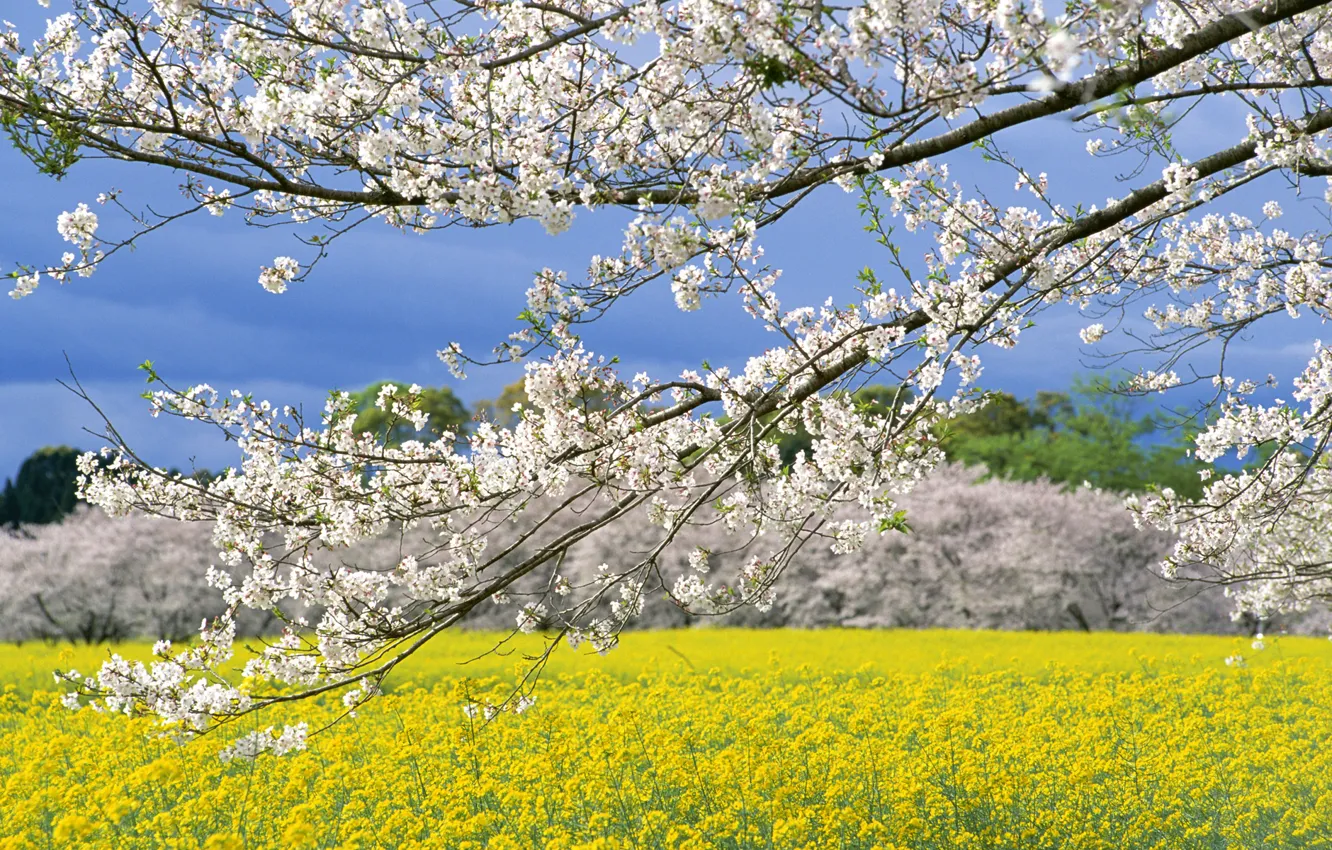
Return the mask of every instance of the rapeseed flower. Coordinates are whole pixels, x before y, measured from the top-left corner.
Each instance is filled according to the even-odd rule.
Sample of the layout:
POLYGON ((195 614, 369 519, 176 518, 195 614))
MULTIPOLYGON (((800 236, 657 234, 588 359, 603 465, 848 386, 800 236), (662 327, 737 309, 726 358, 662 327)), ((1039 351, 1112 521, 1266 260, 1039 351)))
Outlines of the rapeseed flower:
MULTIPOLYGON (((1324 744, 1332 716, 1332 665, 1315 643, 1275 640, 1245 668, 1221 663, 1235 641, 1138 636, 699 631, 625 637, 624 659, 554 660, 536 702, 521 716, 461 710, 497 702, 514 686, 512 658, 478 668, 431 661, 416 680, 399 682, 290 756, 221 760, 219 747, 295 720, 276 713, 252 729, 223 729, 183 747, 154 735, 150 721, 63 709, 57 695, 23 685, 15 650, 3 658, 15 680, 0 695, 0 850, 175 847, 210 850, 325 848, 568 848, 849 848, 913 850, 952 848, 1296 848, 1332 846, 1332 754, 1324 744), (931 642, 950 648, 946 659, 919 654, 931 642)), ((333 697, 309 723, 312 731, 347 709, 333 697)))

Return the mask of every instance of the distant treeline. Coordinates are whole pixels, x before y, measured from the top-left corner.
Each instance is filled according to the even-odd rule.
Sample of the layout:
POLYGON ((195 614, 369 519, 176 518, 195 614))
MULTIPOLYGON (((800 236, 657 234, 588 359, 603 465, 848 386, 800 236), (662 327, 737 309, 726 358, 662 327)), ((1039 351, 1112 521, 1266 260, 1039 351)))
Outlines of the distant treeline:
MULTIPOLYGON (((752 553, 743 535, 729 534, 723 522, 686 527, 664 553, 644 591, 647 604, 633 628, 675 628, 708 623, 761 627, 957 628, 1248 633, 1258 630, 1326 634, 1327 612, 1283 616, 1279 622, 1232 621, 1230 600, 1217 587, 1208 592, 1163 581, 1155 570, 1174 541, 1163 532, 1135 527, 1119 496, 1092 489, 1063 487, 1048 481, 1020 482, 981 478, 982 469, 952 463, 939 468, 899 501, 910 521, 909 533, 870 534, 859 551, 835 555, 829 536, 818 536, 803 547, 777 584, 775 605, 767 612, 748 607, 719 618, 687 615, 666 596, 666 588, 695 569, 688 559, 698 549, 705 550, 711 579, 733 583, 752 553)), ((114 519, 85 506, 64 521, 0 535, 0 641, 57 640, 96 643, 134 638, 185 639, 224 608, 222 593, 205 578, 218 556, 209 525, 137 515, 114 519)), ((665 532, 640 511, 572 546, 560 569, 575 589, 595 587, 601 564, 620 564, 628 553, 652 550, 665 532)), ((430 529, 391 529, 346 549, 312 551, 313 569, 389 570, 407 554, 426 560, 441 544, 430 529)), ((549 589, 547 579, 533 572, 511 586, 511 603, 478 605, 463 622, 469 628, 512 629, 522 601, 541 598, 549 589)), ((273 634, 294 616, 317 622, 323 611, 280 606, 271 610, 241 609, 239 635, 273 634)), ((526 541, 506 555, 501 569, 534 556, 540 541, 526 541)), ((581 520, 579 511, 564 511, 546 529, 556 537, 581 520)), ((518 532, 505 526, 493 544, 503 550, 518 532)), ((239 583, 245 568, 224 568, 239 583)), ((607 616, 607 599, 592 614, 607 616)))
MULTIPOLYGON (((951 462, 984 466, 990 477, 1019 481, 1047 480, 1072 487, 1088 482, 1097 488, 1117 492, 1141 492, 1152 486, 1170 487, 1187 496, 1200 495, 1202 465, 1188 456, 1185 432, 1158 417, 1136 415, 1130 403, 1108 391, 1102 382, 1080 382, 1069 392, 1042 391, 1027 400, 999 391, 982 410, 942 423, 936 432, 941 446, 951 462)), ((521 381, 506 387, 498 400, 479 402, 471 411, 446 387, 425 389, 420 402, 430 417, 425 432, 413 432, 409 423, 393 419, 373 405, 384 381, 353 394, 359 411, 354 430, 378 434, 392 445, 409 439, 432 440, 449 431, 461 440, 480 419, 511 426, 517 417, 513 407, 527 402, 521 381)), ((15 480, 6 480, 0 503, 0 526, 37 525, 59 521, 76 507, 77 450, 64 446, 42 448, 24 461, 15 480)), ((902 406, 910 399, 909 391, 893 386, 869 385, 854 393, 856 399, 867 407, 883 411, 902 406)), ((777 438, 784 462, 792 463, 799 452, 811 449, 811 437, 801 429, 777 438)), ((192 475, 205 479, 219 473, 201 469, 192 475)))

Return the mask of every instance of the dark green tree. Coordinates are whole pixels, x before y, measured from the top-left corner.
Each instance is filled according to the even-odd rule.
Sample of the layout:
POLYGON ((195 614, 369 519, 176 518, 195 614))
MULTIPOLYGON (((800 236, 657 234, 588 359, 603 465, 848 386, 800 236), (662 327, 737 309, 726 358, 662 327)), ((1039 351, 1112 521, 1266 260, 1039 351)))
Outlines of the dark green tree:
POLYGON ((39 449, 24 460, 12 484, 7 480, 3 498, 3 516, 9 525, 28 524, 44 524, 57 522, 73 511, 78 501, 76 493, 78 471, 77 460, 81 452, 66 445, 39 449))
MULTIPOLYGON (((530 401, 525 391, 525 379, 521 379, 505 386, 497 399, 476 402, 473 419, 488 421, 499 427, 512 427, 519 422, 519 414, 512 409, 516 403, 526 407, 530 405, 530 401)), ((588 412, 606 410, 612 406, 609 398, 601 393, 584 389, 578 396, 584 410, 588 412)))
MULTIPOLYGON (((420 409, 430 415, 425 430, 418 432, 410 421, 380 409, 375 404, 381 388, 393 382, 383 381, 371 385, 352 396, 359 414, 352 427, 356 433, 372 433, 385 440, 387 445, 396 446, 413 439, 429 442, 438 439, 443 431, 453 431, 461 442, 470 419, 467 407, 446 387, 425 388, 420 395, 420 409)), ((405 389, 407 384, 397 384, 405 389)))
POLYGON ((1104 379, 1077 382, 1071 393, 1041 392, 1025 403, 1002 392, 989 405, 998 405, 992 414, 988 407, 947 423, 940 429, 941 444, 950 459, 970 465, 982 463, 993 477, 1017 480, 1047 479, 1076 487, 1086 481, 1099 488, 1120 492, 1143 491, 1153 486, 1170 487, 1193 498, 1201 494, 1202 482, 1198 472, 1205 467, 1187 456, 1187 434, 1177 430, 1171 439, 1162 442, 1159 437, 1171 435, 1159 417, 1135 415, 1131 401, 1113 393, 1104 379))
POLYGON ((490 422, 499 427, 513 427, 519 420, 519 414, 513 410, 515 404, 529 405, 529 400, 525 391, 525 380, 521 379, 505 386, 497 399, 480 401, 475 405, 474 418, 490 422))
POLYGON ((12 479, 6 478, 3 490, 0 490, 0 527, 17 526, 17 503, 12 479))
POLYGON ((1035 403, 1025 402, 1008 392, 995 392, 984 408, 950 421, 939 429, 943 447, 947 451, 950 445, 959 445, 983 438, 1012 435, 1023 435, 1037 428, 1050 428, 1055 423, 1051 412, 1069 399, 1067 394, 1040 392, 1035 403))
MULTIPOLYGON (((862 387, 851 395, 859 408, 882 415, 890 411, 900 411, 903 406, 913 398, 911 389, 893 385, 872 384, 862 387)), ((778 433, 775 438, 779 446, 783 466, 789 467, 793 464, 799 452, 804 451, 809 459, 813 439, 801 423, 793 433, 778 433)), ((771 414, 764 421, 771 419, 771 414)))

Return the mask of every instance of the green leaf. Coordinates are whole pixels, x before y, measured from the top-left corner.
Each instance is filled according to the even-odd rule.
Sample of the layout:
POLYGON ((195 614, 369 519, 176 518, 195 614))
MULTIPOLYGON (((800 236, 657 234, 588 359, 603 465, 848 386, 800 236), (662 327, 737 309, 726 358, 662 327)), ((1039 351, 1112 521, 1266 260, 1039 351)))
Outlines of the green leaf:
POLYGON ((884 534, 890 531, 895 531, 901 533, 909 533, 913 530, 907 520, 907 511, 899 509, 893 513, 891 517, 886 517, 879 520, 877 529, 880 534, 884 534))

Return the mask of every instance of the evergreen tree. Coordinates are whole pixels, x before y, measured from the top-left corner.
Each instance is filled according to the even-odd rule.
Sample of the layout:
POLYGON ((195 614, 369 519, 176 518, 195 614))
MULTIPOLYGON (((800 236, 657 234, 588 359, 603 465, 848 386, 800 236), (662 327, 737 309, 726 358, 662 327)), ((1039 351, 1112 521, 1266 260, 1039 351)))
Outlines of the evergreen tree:
POLYGON ((41 448, 25 459, 12 485, 7 481, 4 496, 3 518, 10 524, 45 524, 59 521, 73 511, 78 501, 76 493, 78 471, 77 460, 81 453, 76 449, 66 446, 41 448))

